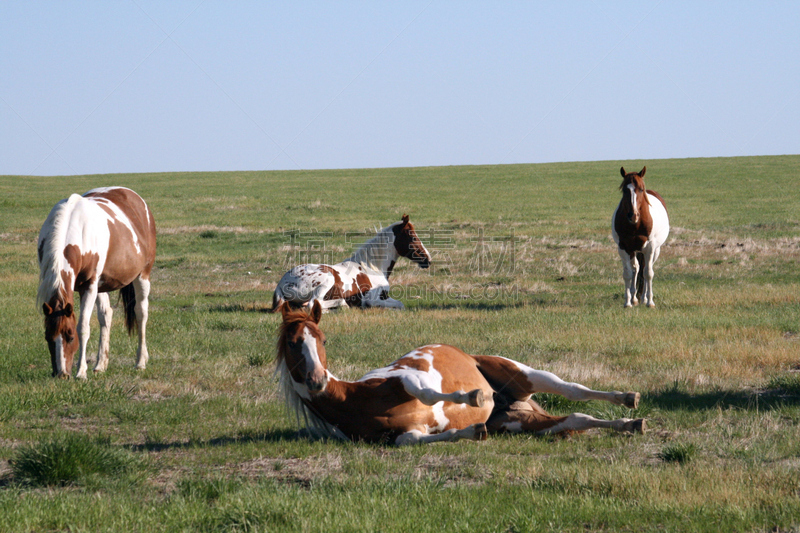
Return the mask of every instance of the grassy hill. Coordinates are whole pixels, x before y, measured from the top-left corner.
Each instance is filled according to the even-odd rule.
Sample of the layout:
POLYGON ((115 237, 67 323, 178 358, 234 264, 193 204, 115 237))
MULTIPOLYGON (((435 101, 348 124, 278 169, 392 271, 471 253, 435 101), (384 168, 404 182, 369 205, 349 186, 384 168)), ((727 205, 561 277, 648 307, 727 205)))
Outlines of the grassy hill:
MULTIPOLYGON (((240 531, 348 530, 421 531, 637 530, 712 531, 791 530, 800 522, 800 156, 324 171, 186 173, 51 177, 0 176, 0 497, 1 530, 240 531), (600 417, 647 416, 652 431, 634 436, 596 432, 564 439, 504 435, 482 443, 466 442, 403 449, 305 440, 283 409, 271 367, 278 317, 267 313, 274 286, 285 270, 300 261, 341 261, 376 226, 396 221, 407 212, 436 262, 427 272, 402 259, 392 277, 392 296, 405 302, 407 312, 344 310, 323 316, 330 370, 340 378, 353 379, 427 342, 451 343, 473 353, 500 354, 594 388, 641 391, 643 403, 636 412, 592 402, 579 404, 543 394, 536 399, 555 413, 579 411, 600 417), (151 357, 147 371, 134 371, 135 340, 127 337, 117 308, 108 371, 85 382, 52 380, 41 318, 34 305, 37 281, 36 235, 51 206, 69 194, 107 185, 130 186, 149 202, 158 226, 158 252, 153 276, 148 338, 151 357), (672 230, 655 270, 655 309, 623 309, 621 266, 610 235, 611 215, 619 199, 619 166, 636 171, 647 164, 646 185, 666 198, 672 230), (66 485, 43 488, 12 473, 32 453, 52 445, 73 465, 86 453, 90 466, 110 454, 123 465, 111 474, 80 469, 66 485)), ((99 328, 93 318, 90 369, 99 328)))

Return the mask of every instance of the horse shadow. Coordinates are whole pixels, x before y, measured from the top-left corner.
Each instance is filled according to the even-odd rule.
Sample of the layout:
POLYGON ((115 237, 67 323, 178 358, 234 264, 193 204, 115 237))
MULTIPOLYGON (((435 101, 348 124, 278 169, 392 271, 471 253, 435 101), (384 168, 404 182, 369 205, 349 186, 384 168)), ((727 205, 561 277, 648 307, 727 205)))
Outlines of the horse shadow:
POLYGON ((692 411, 700 411, 724 408, 732 408, 750 411, 773 411, 788 407, 800 406, 800 394, 780 389, 754 390, 723 390, 692 394, 675 387, 643 395, 643 402, 652 407, 667 411, 681 410, 692 411))
POLYGON ((178 442, 149 442, 124 447, 132 451, 139 452, 145 451, 156 452, 194 448, 217 447, 239 444, 256 443, 294 442, 308 439, 308 435, 304 431, 290 430, 275 430, 261 433, 231 435, 227 435, 204 440, 194 439, 178 442))
POLYGON ((264 314, 272 313, 272 309, 271 304, 264 306, 257 302, 253 302, 252 304, 224 304, 211 306, 209 309, 209 313, 237 313, 241 312, 254 313, 266 313, 264 314))

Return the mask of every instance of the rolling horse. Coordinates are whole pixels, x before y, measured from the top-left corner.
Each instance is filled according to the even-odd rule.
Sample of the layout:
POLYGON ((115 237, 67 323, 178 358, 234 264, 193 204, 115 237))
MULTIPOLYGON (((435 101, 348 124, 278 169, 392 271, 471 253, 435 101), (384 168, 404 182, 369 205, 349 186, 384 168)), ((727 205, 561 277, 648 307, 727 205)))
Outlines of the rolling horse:
POLYGON ((284 303, 280 307, 282 318, 277 345, 276 370, 287 406, 296 414, 298 422, 323 437, 401 445, 465 439, 484 440, 489 433, 526 432, 541 434, 581 431, 593 428, 606 428, 626 432, 645 432, 645 419, 601 420, 579 413, 562 416, 551 416, 529 397, 535 392, 555 393, 572 400, 602 400, 632 408, 637 408, 640 396, 637 392, 607 392, 591 390, 579 384, 565 382, 551 373, 534 369, 515 361, 497 356, 470 355, 453 346, 433 344, 415 349, 386 367, 370 371, 356 382, 338 380, 328 370, 324 334, 319 326, 323 307, 315 300, 312 308, 293 309, 284 303))
POLYGON ((646 167, 637 173, 627 173, 622 166, 620 172, 623 178, 620 188, 622 196, 612 218, 612 236, 618 247, 618 252, 622 262, 625 287, 625 308, 638 305, 637 284, 640 268, 643 274, 642 299, 648 307, 654 307, 652 282, 654 273, 653 267, 660 254, 660 249, 668 237, 670 226, 665 202, 657 192, 645 189, 644 178, 646 167))
POLYGON ((401 257, 406 257, 424 269, 430 266, 431 256, 418 237, 408 215, 403 215, 402 220, 380 230, 377 235, 366 242, 349 258, 335 265, 315 264, 305 264, 296 266, 282 276, 273 294, 272 311, 276 312, 285 301, 294 307, 310 305, 317 300, 325 310, 344 306, 357 307, 383 307, 404 309, 402 302, 389 297, 389 278, 397 260, 401 257))
POLYGON ((122 187, 95 188, 82 196, 75 194, 55 205, 42 226, 38 240, 38 255, 40 270, 37 304, 44 313, 45 335, 51 356, 52 376, 70 378, 75 351, 80 350, 76 378, 87 379, 86 355, 92 309, 96 302, 100 327, 99 349, 94 371, 101 372, 107 369, 112 312, 108 291, 120 290, 128 333, 138 328, 137 368, 144 369, 148 360, 145 332, 148 316, 149 279, 156 253, 156 230, 153 216, 144 200, 132 190, 122 187), (76 324, 74 297, 76 290, 80 296, 80 322, 76 324))

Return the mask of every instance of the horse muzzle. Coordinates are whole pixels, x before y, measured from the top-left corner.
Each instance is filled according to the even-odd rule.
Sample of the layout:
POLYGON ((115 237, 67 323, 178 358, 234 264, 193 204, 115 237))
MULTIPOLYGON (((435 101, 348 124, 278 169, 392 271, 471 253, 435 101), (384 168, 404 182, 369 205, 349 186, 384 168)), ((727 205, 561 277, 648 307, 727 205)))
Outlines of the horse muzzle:
POLYGON ((319 393, 325 390, 328 380, 327 374, 324 370, 319 372, 309 372, 306 377, 305 382, 307 388, 310 393, 319 393))

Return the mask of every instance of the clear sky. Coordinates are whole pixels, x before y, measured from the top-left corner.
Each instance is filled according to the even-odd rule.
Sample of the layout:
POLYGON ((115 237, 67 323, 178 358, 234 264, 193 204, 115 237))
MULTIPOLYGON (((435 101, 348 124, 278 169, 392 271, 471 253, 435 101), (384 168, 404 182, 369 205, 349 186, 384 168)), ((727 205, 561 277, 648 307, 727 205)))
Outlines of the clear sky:
POLYGON ((3 0, 0 4, 0 174, 53 175, 136 172, 352 168, 795 154, 800 153, 800 2, 671 1, 483 2, 433 0, 348 2, 183 0, 43 1, 3 0))

